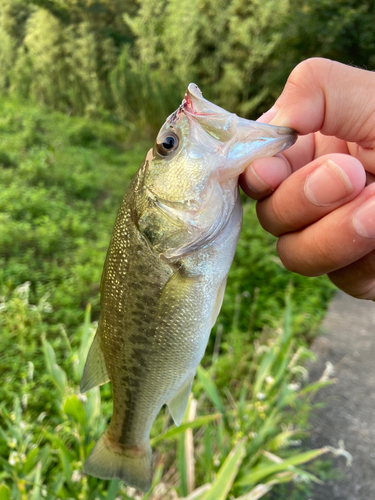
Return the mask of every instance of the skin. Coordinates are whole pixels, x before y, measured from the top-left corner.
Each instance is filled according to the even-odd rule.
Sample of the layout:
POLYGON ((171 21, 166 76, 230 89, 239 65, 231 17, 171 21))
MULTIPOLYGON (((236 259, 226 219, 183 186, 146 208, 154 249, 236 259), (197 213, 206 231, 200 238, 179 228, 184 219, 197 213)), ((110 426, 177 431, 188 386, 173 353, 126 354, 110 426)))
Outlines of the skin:
POLYGON ((257 212, 261 225, 268 231, 279 238, 277 247, 280 258, 288 270, 307 276, 317 276, 327 273, 332 282, 347 293, 358 298, 375 300, 375 186, 373 182, 375 175, 375 73, 347 66, 334 61, 314 57, 301 63, 291 73, 283 91, 273 107, 258 120, 263 122, 293 128, 301 135, 295 145, 278 157, 257 159, 248 166, 241 178, 241 187, 250 197, 257 200, 257 212))

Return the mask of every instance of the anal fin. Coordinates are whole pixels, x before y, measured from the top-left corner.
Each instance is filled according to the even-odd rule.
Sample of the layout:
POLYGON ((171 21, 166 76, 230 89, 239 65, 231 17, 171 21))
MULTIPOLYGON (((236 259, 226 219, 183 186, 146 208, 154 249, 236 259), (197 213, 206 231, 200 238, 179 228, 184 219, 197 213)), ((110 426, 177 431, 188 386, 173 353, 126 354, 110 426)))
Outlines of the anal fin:
POLYGON ((186 409, 194 378, 194 374, 192 377, 188 378, 174 396, 167 403, 170 412, 176 426, 179 426, 181 423, 186 409))
POLYGON ((80 392, 84 393, 96 386, 102 385, 109 381, 109 378, 105 364, 104 357, 100 347, 98 331, 95 336, 89 351, 84 369, 83 374, 80 385, 80 392))
POLYGON ((226 277, 221 284, 218 291, 214 307, 211 314, 211 321, 210 328, 212 328, 216 322, 218 316, 220 312, 220 311, 223 301, 225 289, 226 287, 227 277, 226 277))

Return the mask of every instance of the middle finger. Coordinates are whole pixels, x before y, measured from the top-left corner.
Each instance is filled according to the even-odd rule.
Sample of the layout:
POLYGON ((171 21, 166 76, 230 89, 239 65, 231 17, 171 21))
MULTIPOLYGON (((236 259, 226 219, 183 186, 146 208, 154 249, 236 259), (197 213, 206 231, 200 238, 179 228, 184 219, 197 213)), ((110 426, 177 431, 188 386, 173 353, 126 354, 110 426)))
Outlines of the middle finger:
POLYGON ((297 171, 287 178, 271 196, 257 203, 257 211, 260 222, 264 229, 276 236, 289 232, 301 229, 315 222, 340 206, 355 198, 365 185, 366 176, 362 164, 356 159, 346 154, 332 154, 320 157, 297 171))

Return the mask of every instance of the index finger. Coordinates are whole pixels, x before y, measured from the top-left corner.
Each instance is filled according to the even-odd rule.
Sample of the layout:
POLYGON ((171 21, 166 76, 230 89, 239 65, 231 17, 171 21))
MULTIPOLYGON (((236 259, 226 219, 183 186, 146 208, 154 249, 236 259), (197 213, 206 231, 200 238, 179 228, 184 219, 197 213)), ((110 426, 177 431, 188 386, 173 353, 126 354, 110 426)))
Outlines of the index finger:
POLYGON ((318 58, 313 58, 302 62, 291 73, 283 91, 272 110, 267 113, 268 117, 274 115, 270 123, 294 128, 299 134, 303 135, 319 131, 324 135, 336 137, 347 142, 351 154, 359 159, 367 169, 368 165, 374 172, 375 122, 375 73, 348 66, 334 61, 318 58))

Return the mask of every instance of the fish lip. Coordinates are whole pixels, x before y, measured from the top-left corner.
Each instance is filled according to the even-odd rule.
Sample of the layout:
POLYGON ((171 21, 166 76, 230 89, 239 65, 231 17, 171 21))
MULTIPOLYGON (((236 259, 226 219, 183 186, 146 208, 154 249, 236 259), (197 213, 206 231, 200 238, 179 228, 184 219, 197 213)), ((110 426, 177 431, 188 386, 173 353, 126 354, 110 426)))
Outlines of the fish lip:
POLYGON ((230 113, 217 106, 204 98, 202 92, 199 88, 195 83, 190 83, 187 89, 182 102, 180 106, 167 118, 166 122, 172 124, 176 123, 179 119, 182 113, 190 117, 201 117, 213 115, 219 111, 229 114, 230 113), (202 104, 209 108, 213 109, 209 112, 201 112, 199 109, 199 104, 202 104))
POLYGON ((204 98, 202 92, 199 88, 195 83, 190 83, 185 94, 184 98, 180 107, 186 114, 195 116, 196 117, 201 117, 213 115, 220 114, 230 115, 231 113, 218 106, 204 98))
MULTIPOLYGON (((199 119, 201 117, 207 117, 216 115, 221 118, 228 117, 228 119, 232 117, 240 121, 244 120, 236 115, 220 107, 204 98, 202 92, 195 83, 190 83, 188 87, 183 100, 178 110, 193 118, 199 119)), ((294 144, 297 139, 297 132, 293 129, 288 127, 270 126, 274 128, 276 136, 291 136, 287 144, 294 144)), ((260 125, 264 125, 268 132, 271 130, 269 124, 265 124, 257 121, 256 123, 260 125)), ((251 120, 246 120, 247 122, 251 122, 251 120)))
MULTIPOLYGON (((241 159, 240 149, 235 143, 254 143, 251 153, 254 157, 269 156, 279 153, 292 146, 298 140, 296 131, 288 127, 281 127, 239 117, 204 98, 200 89, 196 84, 190 82, 180 107, 166 120, 171 124, 178 122, 182 115, 186 116, 192 124, 197 123, 211 136, 223 143, 223 153, 227 160, 241 159), (268 145, 273 145, 270 150, 265 149, 268 145), (220 136, 213 133, 216 128, 220 136)), ((250 155, 250 149, 244 146, 244 157, 250 155)))
POLYGON ((291 140, 293 140, 292 144, 294 144, 296 141, 298 137, 298 135, 297 131, 289 127, 278 126, 277 129, 277 134, 279 134, 281 136, 288 135, 286 136, 291 136, 291 140))
POLYGON ((207 115, 207 113, 201 113, 197 112, 194 108, 194 99, 203 99, 203 95, 201 90, 199 88, 195 83, 189 83, 188 87, 181 105, 185 112, 194 115, 207 115))

